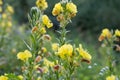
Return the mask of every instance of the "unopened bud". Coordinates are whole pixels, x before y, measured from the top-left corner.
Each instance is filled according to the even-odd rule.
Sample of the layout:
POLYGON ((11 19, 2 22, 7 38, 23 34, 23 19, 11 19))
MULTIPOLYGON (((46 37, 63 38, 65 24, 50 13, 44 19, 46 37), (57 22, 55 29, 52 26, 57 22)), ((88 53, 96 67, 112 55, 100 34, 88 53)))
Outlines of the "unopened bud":
POLYGON ((82 59, 81 62, 85 62, 89 64, 91 63, 91 61, 86 59, 82 59))
POLYGON ((37 56, 35 60, 35 62, 40 62, 41 60, 41 56, 37 56))
POLYGON ((42 47, 41 52, 46 53, 47 51, 48 50, 44 47, 42 47))
POLYGON ((55 71, 58 71, 60 66, 59 65, 55 65, 54 68, 55 71))
POLYGON ((36 26, 32 28, 32 33, 36 32, 38 29, 36 26))
POLYGON ((43 36, 43 39, 47 40, 51 40, 51 39, 50 35, 47 34, 43 36))

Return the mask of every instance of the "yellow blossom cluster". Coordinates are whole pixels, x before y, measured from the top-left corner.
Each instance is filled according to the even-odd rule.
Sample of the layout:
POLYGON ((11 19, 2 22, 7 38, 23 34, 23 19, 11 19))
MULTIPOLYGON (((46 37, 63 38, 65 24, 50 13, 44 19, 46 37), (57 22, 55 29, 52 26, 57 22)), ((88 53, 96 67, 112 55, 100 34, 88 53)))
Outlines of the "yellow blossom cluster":
POLYGON ((60 2, 56 4, 55 3, 54 9, 53 7, 52 14, 55 16, 57 16, 57 20, 59 21, 63 21, 65 19, 69 20, 70 19, 75 16, 76 16, 77 10, 77 8, 75 4, 71 2, 64 3, 60 2))
POLYGON ((116 80, 116 76, 112 75, 110 76, 109 76, 105 79, 108 80, 116 80))
POLYGON ((62 3, 59 3, 55 4, 55 5, 52 12, 53 15, 56 16, 63 12, 63 8, 61 4, 62 3))
POLYGON ((11 26, 12 28, 12 20, 11 16, 14 12, 13 7, 9 5, 7 5, 7 8, 6 6, 5 11, 0 15, 2 16, 1 19, 2 19, 0 23, 1 27, 7 27, 8 31, 11 26))
POLYGON ((37 0, 36 3, 36 5, 39 9, 44 10, 48 7, 48 5, 46 1, 47 0, 37 0))
POLYGON ((84 60, 88 61, 89 63, 91 59, 92 58, 90 54, 85 50, 83 49, 81 44, 80 44, 78 49, 77 47, 77 50, 84 60))
MULTIPOLYGON (((103 41, 105 38, 110 39, 113 35, 111 31, 109 29, 105 28, 104 30, 103 28, 101 35, 100 35, 98 40, 101 41, 103 41)), ((114 36, 119 37, 120 37, 120 30, 116 29, 114 35, 114 36)))
POLYGON ((20 52, 17 54, 17 58, 23 61, 29 60, 27 59, 32 57, 32 56, 31 52, 27 50, 23 51, 25 52, 20 52))
POLYGON ((1 77, 0 75, 0 80, 8 80, 8 77, 2 75, 1 77))
POLYGON ((59 58, 65 59, 67 57, 71 57, 73 53, 73 46, 70 44, 65 44, 59 48, 57 54, 59 56, 61 57, 59 58))
POLYGON ((49 28, 53 26, 53 24, 50 19, 49 19, 47 15, 43 15, 42 18, 43 23, 46 27, 47 25, 47 28, 49 28))
POLYGON ((115 30, 115 36, 120 37, 120 30, 116 29, 118 30, 115 30))
POLYGON ((105 28, 106 29, 103 29, 101 34, 99 38, 99 41, 101 41, 105 39, 106 37, 108 39, 112 37, 112 35, 109 29, 105 28))

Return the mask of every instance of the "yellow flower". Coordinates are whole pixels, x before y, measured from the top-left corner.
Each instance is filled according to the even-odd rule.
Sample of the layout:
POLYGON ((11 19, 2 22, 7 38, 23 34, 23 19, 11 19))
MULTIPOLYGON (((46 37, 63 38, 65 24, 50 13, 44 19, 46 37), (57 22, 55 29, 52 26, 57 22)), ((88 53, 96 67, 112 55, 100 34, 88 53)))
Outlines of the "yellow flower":
POLYGON ((81 44, 80 44, 78 49, 77 47, 77 50, 79 53, 83 58, 84 59, 88 61, 90 61, 92 57, 91 56, 87 51, 83 49, 81 44))
POLYGON ((23 80, 23 76, 22 75, 18 75, 18 78, 21 80, 23 80))
POLYGON ((75 4, 71 2, 68 2, 66 6, 66 10, 70 11, 72 13, 77 13, 77 8, 75 4))
POLYGON ((56 3, 53 9, 52 13, 54 16, 58 15, 63 12, 63 6, 62 8, 61 3, 57 3, 57 5, 56 3))
POLYGON ((73 49, 72 45, 68 44, 65 44, 58 49, 58 53, 57 54, 63 59, 65 59, 65 57, 69 57, 72 56, 73 50, 73 49))
POLYGON ((42 18, 43 24, 47 26, 47 28, 49 28, 53 26, 53 24, 50 19, 49 19, 47 15, 43 15, 42 18))
POLYGON ((116 29, 118 30, 115 30, 115 36, 116 36, 120 37, 120 30, 116 29))
POLYGON ((4 76, 0 76, 0 80, 8 80, 8 77, 4 76))
POLYGON ((7 18, 7 14, 5 13, 3 13, 2 16, 3 19, 6 19, 7 18))
POLYGON ((116 80, 116 76, 112 75, 110 76, 109 76, 105 79, 108 80, 116 80))
POLYGON ((14 13, 14 10, 12 6, 8 5, 7 8, 8 12, 13 13, 14 13))
POLYGON ((10 21, 8 21, 7 24, 8 27, 12 27, 12 22, 10 21))
POLYGON ((109 38, 108 39, 112 37, 112 35, 110 31, 108 31, 110 30, 106 28, 104 29, 103 29, 101 34, 99 38, 99 41, 101 41, 105 39, 105 38, 109 38))
POLYGON ((41 35, 42 34, 46 33, 46 30, 43 26, 40 30, 41 35))
POLYGON ((59 47, 59 44, 57 43, 53 43, 52 45, 52 49, 53 51, 57 51, 59 47))
POLYGON ((47 2, 45 1, 47 0, 37 0, 36 2, 36 6, 42 10, 45 10, 48 6, 47 2))
POLYGON ((54 62, 52 62, 48 60, 45 58, 44 59, 44 65, 47 67, 53 67, 55 65, 54 62))
POLYGON ((23 51, 25 52, 20 52, 17 54, 17 58, 24 61, 27 60, 29 60, 27 59, 32 57, 32 56, 31 52, 27 50, 23 51))

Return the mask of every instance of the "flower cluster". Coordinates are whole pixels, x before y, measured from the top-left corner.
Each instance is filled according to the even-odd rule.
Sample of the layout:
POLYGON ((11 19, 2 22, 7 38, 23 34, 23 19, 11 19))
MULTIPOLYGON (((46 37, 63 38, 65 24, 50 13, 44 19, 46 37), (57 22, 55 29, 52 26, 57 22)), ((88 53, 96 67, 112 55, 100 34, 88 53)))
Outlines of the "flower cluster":
POLYGON ((41 10, 45 10, 48 6, 47 2, 45 1, 47 0, 37 0, 36 3, 37 7, 41 10))
POLYGON ((47 28, 49 28, 53 26, 53 22, 52 24, 51 21, 48 17, 47 15, 43 15, 42 18, 43 23, 46 27, 47 25, 47 28))
POLYGON ((32 33, 39 34, 45 34, 46 32, 46 28, 44 27, 50 28, 54 25, 53 24, 52 22, 47 15, 43 14, 39 8, 37 7, 33 7, 32 6, 31 11, 29 15, 29 21, 31 22, 32 28, 32 33), (33 17, 33 15, 34 15, 34 16, 33 17), (36 16, 36 17, 35 18, 35 16, 36 16))
POLYGON ((117 78, 118 77, 111 74, 118 74, 117 71, 118 68, 116 66, 120 65, 117 63, 120 61, 119 58, 119 54, 118 54, 120 51, 120 30, 117 29, 114 31, 115 30, 111 31, 110 30, 106 28, 104 29, 103 29, 101 34, 99 38, 99 41, 103 41, 103 45, 105 45, 101 47, 105 49, 105 51, 103 52, 107 53, 108 59, 107 57, 107 61, 109 69, 108 71, 109 75, 112 75, 110 76, 109 76, 105 79, 108 80, 116 80, 117 78))
POLYGON ((56 4, 55 5, 53 9, 52 14, 55 16, 57 16, 57 20, 61 22, 65 21, 69 21, 72 17, 76 16, 77 10, 77 9, 76 5, 72 2, 62 3, 64 2, 60 2, 56 4))
MULTIPOLYGON (((12 6, 8 5, 7 6, 4 11, 4 13, 3 11, 1 15, 2 17, 0 19, 0 23, 1 27, 5 27, 3 28, 8 27, 6 29, 7 31, 11 29, 8 29, 12 27, 12 17, 11 17, 14 12, 14 10, 12 6)), ((2 7, 0 5, 1 10, 2 12, 2 7)))
POLYGON ((57 54, 58 55, 63 59, 68 58, 66 57, 71 57, 73 53, 73 49, 72 45, 68 44, 65 44, 59 48, 57 54))
POLYGON ((120 30, 117 29, 115 32, 115 36, 120 37, 120 30))
POLYGON ((113 44, 115 45, 111 45, 114 46, 114 50, 118 51, 119 53, 120 51, 120 30, 117 29, 113 32, 112 33, 109 29, 105 28, 104 30, 103 28, 101 35, 100 35, 98 40, 101 41, 107 40, 109 44, 113 44))
POLYGON ((103 29, 101 34, 99 38, 99 41, 101 41, 105 39, 106 37, 108 39, 112 37, 112 35, 110 31, 108 31, 110 30, 106 28, 104 29, 103 29))

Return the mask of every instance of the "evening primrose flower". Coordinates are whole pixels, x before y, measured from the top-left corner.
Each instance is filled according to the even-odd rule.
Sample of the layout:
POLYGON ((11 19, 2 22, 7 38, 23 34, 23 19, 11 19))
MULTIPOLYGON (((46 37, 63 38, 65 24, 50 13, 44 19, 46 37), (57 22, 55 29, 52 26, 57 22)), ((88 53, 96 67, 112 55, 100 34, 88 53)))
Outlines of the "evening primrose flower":
POLYGON ((72 13, 75 13, 76 15, 77 11, 77 8, 75 4, 71 2, 68 2, 66 5, 66 10, 67 10, 72 13))
POLYGON ((7 11, 13 14, 14 12, 14 10, 12 6, 8 5, 7 7, 7 11))
POLYGON ((59 56, 63 59, 65 59, 65 57, 71 57, 73 52, 73 48, 71 44, 65 44, 59 48, 57 54, 59 56))
POLYGON ((112 75, 110 76, 109 76, 105 79, 108 80, 116 80, 116 76, 112 75))
POLYGON ((47 26, 47 28, 49 28, 53 26, 53 24, 50 19, 49 19, 47 15, 43 15, 42 18, 43 24, 47 26))
POLYGON ((55 3, 54 9, 53 7, 52 13, 54 16, 58 15, 63 12, 63 6, 62 8, 61 3, 57 3, 56 5, 55 3))
POLYGON ((0 80, 8 80, 8 77, 2 75, 1 77, 0 75, 0 80))
POLYGON ((53 43, 52 45, 52 49, 53 51, 57 51, 59 47, 59 44, 57 43, 53 43))
POLYGON ((20 52, 17 54, 17 58, 23 61, 29 60, 27 59, 32 57, 32 56, 31 52, 27 50, 23 51, 25 52, 20 52))
POLYGON ((48 6, 47 2, 45 1, 47 0, 37 0, 36 2, 36 6, 42 10, 45 10, 48 6))
POLYGON ((106 28, 104 29, 103 29, 101 34, 99 38, 99 41, 101 41, 105 39, 105 38, 109 38, 108 39, 112 37, 112 35, 110 31, 108 31, 110 30, 106 28))
POLYGON ((116 29, 118 30, 115 30, 115 36, 120 37, 120 30, 116 29))
POLYGON ((91 56, 87 51, 83 49, 81 44, 80 44, 78 49, 77 47, 77 50, 82 57, 84 61, 88 62, 89 63, 92 57, 91 56))
POLYGON ((54 62, 49 61, 48 59, 44 58, 44 65, 47 67, 53 67, 55 65, 54 62))

